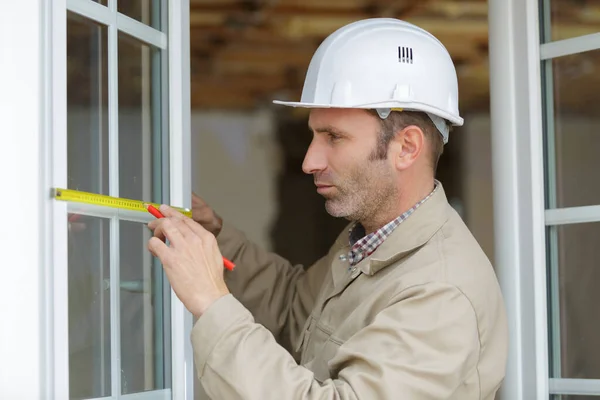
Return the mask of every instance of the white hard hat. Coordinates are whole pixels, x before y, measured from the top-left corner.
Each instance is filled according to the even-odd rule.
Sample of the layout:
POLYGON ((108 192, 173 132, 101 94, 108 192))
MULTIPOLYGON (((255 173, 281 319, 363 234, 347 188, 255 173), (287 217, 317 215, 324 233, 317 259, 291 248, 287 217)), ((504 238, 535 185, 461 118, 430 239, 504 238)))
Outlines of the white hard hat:
POLYGON ((458 85, 456 71, 450 55, 441 42, 428 32, 410 23, 392 18, 372 18, 351 23, 337 30, 324 40, 314 54, 308 68, 300 102, 293 102, 274 100, 276 104, 298 107, 319 108, 354 108, 375 109, 384 120, 392 110, 406 110, 421 111, 428 114, 442 135, 444 143, 448 141, 449 124, 460 126, 464 123, 458 112, 458 85))

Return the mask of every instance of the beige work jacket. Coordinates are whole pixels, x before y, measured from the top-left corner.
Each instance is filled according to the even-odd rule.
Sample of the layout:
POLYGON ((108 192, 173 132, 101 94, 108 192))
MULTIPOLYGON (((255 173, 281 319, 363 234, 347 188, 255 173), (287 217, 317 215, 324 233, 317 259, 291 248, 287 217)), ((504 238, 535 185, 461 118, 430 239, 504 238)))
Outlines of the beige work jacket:
POLYGON ((349 249, 348 230, 342 231, 329 253, 307 270, 261 249, 247 240, 242 233, 225 224, 218 240, 222 253, 238 264, 233 272, 226 272, 227 284, 232 293, 216 301, 195 324, 192 334, 195 361, 200 381, 207 394, 214 400, 360 399, 365 400, 387 399, 412 400, 429 399, 492 400, 504 377, 507 354, 507 324, 502 296, 492 266, 459 216, 449 205, 441 185, 434 195, 398 226, 375 252, 351 269, 345 257, 349 249))

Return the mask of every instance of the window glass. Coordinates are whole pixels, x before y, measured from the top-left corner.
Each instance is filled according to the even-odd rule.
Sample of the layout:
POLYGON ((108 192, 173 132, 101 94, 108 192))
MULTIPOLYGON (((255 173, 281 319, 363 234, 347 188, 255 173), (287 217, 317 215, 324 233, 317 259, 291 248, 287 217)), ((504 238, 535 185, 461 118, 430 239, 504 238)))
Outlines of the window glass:
POLYGON ((108 121, 107 28, 69 12, 67 23, 67 150, 68 179, 67 184, 69 189, 74 189, 108 195, 108 121))
POLYGON ((69 381, 70 399, 98 398, 111 395, 111 344, 110 293, 109 289, 110 271, 109 220, 77 214, 69 214, 68 254, 68 293, 69 337, 69 381))
POLYGON ((161 154, 167 146, 162 144, 162 115, 164 98, 161 93, 160 76, 161 69, 160 65, 161 51, 120 32, 118 45, 119 67, 118 73, 119 87, 119 196, 147 201, 161 202, 161 154))
POLYGON ((579 0, 544 0, 540 2, 547 22, 547 29, 545 42, 574 38, 580 36, 600 32, 600 9, 597 1, 579 0))
POLYGON ((597 304, 600 304, 600 292, 596 286, 600 280, 600 270, 597 266, 597 262, 600 258, 600 248, 597 241, 600 236, 600 223, 581 223, 547 228, 556 236, 556 248, 558 271, 557 277, 550 273, 550 279, 559 279, 553 286, 558 287, 558 301, 554 302, 559 307, 550 311, 559 322, 559 330, 551 333, 558 339, 560 349, 552 353, 553 365, 560 364, 560 371, 553 371, 552 378, 600 379, 600 321, 597 317, 597 304))
POLYGON ((546 137, 549 155, 548 175, 550 194, 555 196, 555 204, 549 207, 570 207, 600 204, 600 185, 596 185, 597 173, 600 169, 600 158, 597 153, 600 148, 600 133, 598 126, 600 118, 596 107, 600 100, 600 51, 596 50, 545 61, 545 69, 548 95, 546 137))
POLYGON ((122 372, 121 383, 121 393, 126 394, 166 388, 168 380, 165 360, 169 354, 168 336, 164 332, 170 328, 169 312, 165 312, 169 307, 169 292, 165 285, 162 266, 147 250, 147 243, 152 234, 144 224, 120 220, 120 313, 121 365, 122 372))
POLYGON ((161 19, 161 3, 164 3, 164 0, 130 0, 124 1, 122 0, 117 2, 117 10, 118 12, 136 20, 152 27, 156 29, 163 30, 161 24, 160 17, 161 19))

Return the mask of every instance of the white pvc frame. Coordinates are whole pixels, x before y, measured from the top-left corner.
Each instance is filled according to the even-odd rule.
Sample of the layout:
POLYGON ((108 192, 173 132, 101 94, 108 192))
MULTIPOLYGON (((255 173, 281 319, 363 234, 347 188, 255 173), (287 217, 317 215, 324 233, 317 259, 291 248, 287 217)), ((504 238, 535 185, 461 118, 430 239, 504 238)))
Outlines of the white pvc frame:
POLYGON ((579 223, 596 222, 600 221, 600 206, 596 205, 591 206, 571 207, 550 209, 545 210, 545 222, 547 226, 555 225, 559 225, 579 223))
MULTIPOLYGON (((544 187, 544 154, 541 61, 600 48, 600 33, 575 38, 540 44, 540 0, 489 0, 489 31, 493 172, 494 189, 496 266, 506 303, 509 321, 510 345, 506 379, 501 390, 501 400, 547 400, 551 394, 568 395, 600 394, 600 379, 577 379, 549 378, 549 338, 548 323, 551 319, 553 331, 557 329, 557 321, 550 317, 546 299, 548 293, 556 292, 556 285, 546 286, 546 260, 552 260, 553 254, 546 254, 545 227, 568 224, 600 221, 600 205, 578 207, 545 209, 545 192, 552 193, 555 185, 550 180, 548 189, 544 187)), ((556 275, 552 267, 549 273, 556 275)), ((551 234, 547 240, 554 240, 551 234)))
MULTIPOLYGON (((563 40, 551 41, 550 11, 550 0, 539 0, 544 6, 544 13, 542 21, 544 30, 540 48, 540 60, 545 64, 546 78, 544 83, 548 89, 546 95, 546 132, 548 151, 548 159, 546 163, 548 167, 549 185, 547 189, 548 203, 548 208, 545 212, 545 226, 551 226, 596 222, 600 221, 600 205, 595 205, 557 208, 555 199, 556 195, 554 148, 554 101, 553 80, 551 59, 600 49, 600 33, 589 34, 563 40)), ((558 243, 556 229, 551 229, 548 238, 550 250, 549 258, 550 264, 550 279, 549 296, 552 302, 548 318, 551 322, 551 332, 553 339, 551 345, 554 354, 553 361, 554 375, 562 376, 560 356, 561 352, 561 330, 559 306, 560 291, 559 287, 558 256, 558 243)), ((549 379, 549 393, 557 396, 564 395, 595 395, 600 396, 600 379, 577 379, 560 377, 549 379)))
MULTIPOLYGON (((66 26, 68 9, 109 25, 109 35, 115 35, 120 30, 149 44, 168 50, 169 90, 170 204, 187 208, 191 206, 190 132, 189 59, 189 0, 168 0, 168 30, 166 34, 116 12, 116 0, 110 0, 108 8, 87 0, 20 0, 3 6, 0 15, 0 53, 4 59, 0 63, 0 113, 3 123, 3 143, 9 150, 0 160, 3 184, 9 191, 0 197, 4 211, 8 211, 2 220, 9 228, 0 231, 4 261, 3 279, 8 283, 0 293, 0 313, 3 327, 0 331, 0 398, 49 398, 64 400, 69 399, 67 253, 67 213, 72 209, 92 215, 142 222, 150 221, 147 214, 69 205, 51 198, 51 188, 67 187, 66 26)), ((107 399, 193 399, 193 356, 189 339, 193 318, 171 290, 171 389, 119 396, 120 389, 107 399)), ((116 95, 114 90, 108 103, 111 113, 110 128, 114 133, 118 129, 116 95)), ((118 182, 111 177, 111 195, 118 195, 118 182)), ((112 254, 119 254, 111 247, 112 254)))
POLYGON ((0 117, 2 123, 2 141, 6 152, 0 159, 2 191, 0 202, 3 212, 3 225, 10 228, 0 230, 0 248, 3 254, 2 278, 5 285, 0 292, 0 315, 2 326, 0 330, 0 398, 42 398, 48 387, 46 371, 52 366, 52 356, 46 335, 49 321, 47 299, 52 295, 49 271, 48 254, 44 245, 47 231, 47 173, 38 172, 45 166, 48 105, 48 97, 44 85, 47 77, 41 67, 47 60, 47 54, 43 51, 45 27, 45 4, 40 1, 19 1, 2 5, 0 16, 0 117))
MULTIPOLYGON (((170 204, 191 209, 191 136, 190 111, 191 107, 190 90, 190 81, 189 0, 169 0, 168 40, 169 44, 169 94, 170 170, 170 204)), ((171 298, 172 348, 172 399, 192 400, 194 395, 193 350, 191 345, 190 336, 193 326, 193 316, 185 308, 173 291, 171 298)))
POLYGON ((541 45, 540 52, 541 60, 545 60, 568 55, 594 50, 600 48, 600 33, 592 33, 594 34, 583 35, 583 36, 545 43, 541 45))
POLYGON ((501 392, 502 400, 548 400, 548 366, 546 306, 546 273, 544 207, 543 151, 540 55, 537 0, 489 0, 489 26, 490 74, 494 203, 496 268, 506 303, 509 327, 509 356, 506 376, 501 392))

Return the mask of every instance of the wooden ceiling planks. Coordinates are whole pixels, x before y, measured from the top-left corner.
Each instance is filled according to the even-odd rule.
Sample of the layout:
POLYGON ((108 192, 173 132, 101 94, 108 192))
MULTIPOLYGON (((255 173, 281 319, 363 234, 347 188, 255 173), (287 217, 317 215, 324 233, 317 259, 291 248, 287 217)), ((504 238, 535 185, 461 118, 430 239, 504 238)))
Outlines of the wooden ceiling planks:
MULTIPOLYGON (((432 32, 446 45, 457 66, 462 110, 488 109, 489 100, 488 39, 487 0, 339 0, 333 1, 311 0, 191 0, 192 106, 201 109, 250 109, 269 104, 272 99, 278 96, 294 99, 299 97, 305 72, 313 52, 325 37, 339 27, 354 20, 378 16, 398 17, 414 23, 432 32)), ((600 31, 600 4, 594 0, 551 0, 552 38, 557 40, 600 31)), ((561 107, 581 110, 581 98, 592 98, 600 86, 600 64, 594 61, 599 56, 593 53, 572 57, 576 65, 589 65, 586 75, 573 80, 573 85, 560 84, 570 79, 567 72, 574 69, 562 68, 555 80, 564 88, 560 94, 561 107)))

